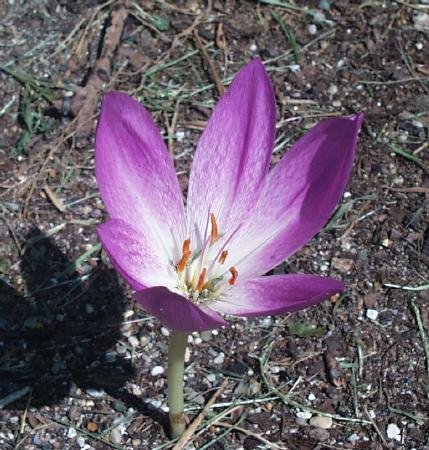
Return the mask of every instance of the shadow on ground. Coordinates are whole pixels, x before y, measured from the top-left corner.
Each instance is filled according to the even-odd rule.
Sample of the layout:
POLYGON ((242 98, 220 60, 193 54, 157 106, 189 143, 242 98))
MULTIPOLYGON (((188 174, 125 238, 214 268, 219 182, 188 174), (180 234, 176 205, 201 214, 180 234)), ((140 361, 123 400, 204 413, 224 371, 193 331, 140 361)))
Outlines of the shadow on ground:
MULTIPOLYGON (((117 353, 109 353, 115 346, 120 336, 120 326, 125 304, 125 297, 114 271, 101 267, 92 271, 88 277, 76 277, 76 272, 69 275, 70 263, 56 246, 36 228, 28 234, 21 266, 25 287, 25 295, 17 292, 0 280, 0 399, 27 387, 31 390, 31 406, 40 406, 55 403, 70 394, 70 390, 76 385, 82 389, 94 388, 116 393, 133 375, 133 370, 130 362, 117 353)), ((24 408, 28 400, 28 394, 9 406, 24 408)))

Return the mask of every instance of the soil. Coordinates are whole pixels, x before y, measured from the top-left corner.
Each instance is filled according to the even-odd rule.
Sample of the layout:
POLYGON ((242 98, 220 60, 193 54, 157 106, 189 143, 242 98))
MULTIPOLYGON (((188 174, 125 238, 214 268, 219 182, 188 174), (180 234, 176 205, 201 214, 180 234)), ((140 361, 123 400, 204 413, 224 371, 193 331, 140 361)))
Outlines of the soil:
POLYGON ((0 449, 149 449, 174 448, 166 430, 166 355, 169 331, 132 302, 129 289, 116 275, 98 244, 95 226, 107 217, 94 178, 93 133, 102 92, 110 90, 128 91, 151 111, 169 144, 184 191, 195 145, 220 92, 241 66, 260 55, 275 86, 278 114, 277 143, 272 162, 277 162, 295 140, 317 121, 331 116, 366 112, 353 173, 341 203, 326 228, 275 272, 303 272, 333 276, 345 281, 347 292, 316 307, 286 316, 250 320, 232 319, 230 328, 190 336, 186 378, 187 415, 191 421, 226 379, 224 389, 187 443, 187 449, 429 449, 429 347, 427 335, 429 331, 429 219, 428 132, 429 128, 428 1, 259 1, 127 1, 1 0, 0 5, 0 413, 0 449))

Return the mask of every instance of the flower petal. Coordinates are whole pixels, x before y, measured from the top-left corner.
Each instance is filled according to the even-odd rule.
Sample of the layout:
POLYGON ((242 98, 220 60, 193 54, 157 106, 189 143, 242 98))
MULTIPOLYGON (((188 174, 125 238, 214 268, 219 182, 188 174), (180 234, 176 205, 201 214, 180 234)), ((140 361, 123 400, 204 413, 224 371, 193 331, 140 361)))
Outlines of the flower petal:
POLYGON ((282 314, 303 309, 318 303, 345 289, 343 283, 334 279, 304 274, 291 274, 289 275, 277 275, 248 279, 238 283, 226 293, 225 297, 209 306, 219 312, 248 317, 253 317, 282 314))
POLYGON ((104 96, 97 128, 95 144, 96 152, 96 176, 102 198, 111 217, 121 219, 146 235, 148 241, 156 241, 164 250, 166 257, 180 257, 180 250, 184 237, 184 213, 183 200, 173 164, 160 134, 149 113, 136 101, 126 94, 119 92, 109 92, 104 96))
POLYGON ((352 165, 358 134, 363 118, 363 113, 352 117, 335 118, 321 122, 300 139, 269 174, 256 207, 247 223, 241 230, 229 249, 229 254, 236 259, 231 264, 237 268, 240 276, 253 277, 266 273, 300 248, 316 234, 327 222, 340 198, 348 180, 352 165))
POLYGON ((259 59, 255 59, 238 72, 227 92, 221 97, 199 141, 193 162, 189 183, 188 206, 188 227, 197 245, 201 245, 208 213, 213 212, 218 220, 220 233, 226 232, 244 220, 258 197, 267 173, 274 143, 275 131, 275 101, 272 86, 264 67, 259 59))
POLYGON ((207 308, 197 306, 188 299, 171 291, 164 287, 159 286, 139 291, 134 294, 134 299, 142 305, 144 309, 157 318, 170 329, 190 333, 194 331, 204 331, 218 328, 228 324, 224 319, 215 312, 207 308))
POLYGON ((117 270, 135 291, 151 286, 163 285, 173 287, 177 284, 177 277, 171 265, 166 262, 161 253, 157 252, 144 235, 123 221, 118 219, 112 219, 107 222, 102 224, 97 227, 97 231, 102 244, 110 259, 117 270))

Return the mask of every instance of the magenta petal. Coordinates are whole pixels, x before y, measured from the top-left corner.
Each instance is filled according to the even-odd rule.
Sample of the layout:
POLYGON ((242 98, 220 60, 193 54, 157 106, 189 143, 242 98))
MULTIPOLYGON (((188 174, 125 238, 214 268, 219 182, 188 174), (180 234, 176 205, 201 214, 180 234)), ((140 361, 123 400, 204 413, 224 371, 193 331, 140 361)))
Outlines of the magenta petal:
POLYGON ((221 233, 236 227, 249 213, 258 197, 267 173, 274 143, 275 131, 275 101, 272 86, 264 67, 259 59, 255 59, 238 72, 227 92, 220 99, 200 139, 193 161, 189 182, 188 205, 188 227, 200 245, 209 210, 214 213, 219 223, 219 228, 221 233))
POLYGON ((168 261, 163 257, 163 253, 158 249, 141 233, 119 219, 113 219, 98 226, 97 230, 100 240, 112 263, 120 274, 130 285, 135 290, 139 290, 149 286, 163 285, 174 286, 177 281, 168 261))
POLYGON ((171 291, 164 287, 159 286, 139 291, 134 294, 134 299, 142 305, 144 309, 157 318, 170 329, 190 333, 194 331, 202 331, 211 330, 228 324, 215 312, 207 308, 197 306, 188 299, 171 291))
POLYGON ((230 289, 225 297, 210 306, 218 312, 248 317, 264 316, 282 314, 303 309, 318 303, 345 289, 343 283, 331 278, 327 278, 304 274, 293 274, 289 275, 277 275, 245 280, 230 289))
POLYGON ((241 276, 252 277, 264 274, 295 252, 314 236, 327 222, 340 199, 350 175, 358 134, 363 118, 363 113, 352 117, 335 118, 321 122, 300 139, 269 174, 267 181, 251 218, 230 247, 228 252, 236 259, 230 264, 236 266, 241 276))
POLYGON ((163 245, 166 254, 180 256, 180 250, 184 237, 184 209, 181 193, 173 164, 162 138, 149 113, 136 101, 126 94, 119 92, 110 92, 104 95, 95 139, 96 157, 96 177, 103 201, 111 217, 121 219, 146 235, 147 239, 154 240, 163 245))

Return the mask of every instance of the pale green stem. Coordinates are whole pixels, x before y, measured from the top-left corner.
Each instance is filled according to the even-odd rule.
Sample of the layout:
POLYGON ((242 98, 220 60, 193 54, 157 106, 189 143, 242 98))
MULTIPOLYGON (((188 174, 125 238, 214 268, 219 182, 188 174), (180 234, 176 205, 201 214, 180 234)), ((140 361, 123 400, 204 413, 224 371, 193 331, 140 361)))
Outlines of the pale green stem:
POLYGON ((188 335, 179 331, 172 331, 170 335, 168 358, 168 396, 169 416, 171 436, 173 439, 181 436, 186 428, 184 412, 184 360, 188 335))

